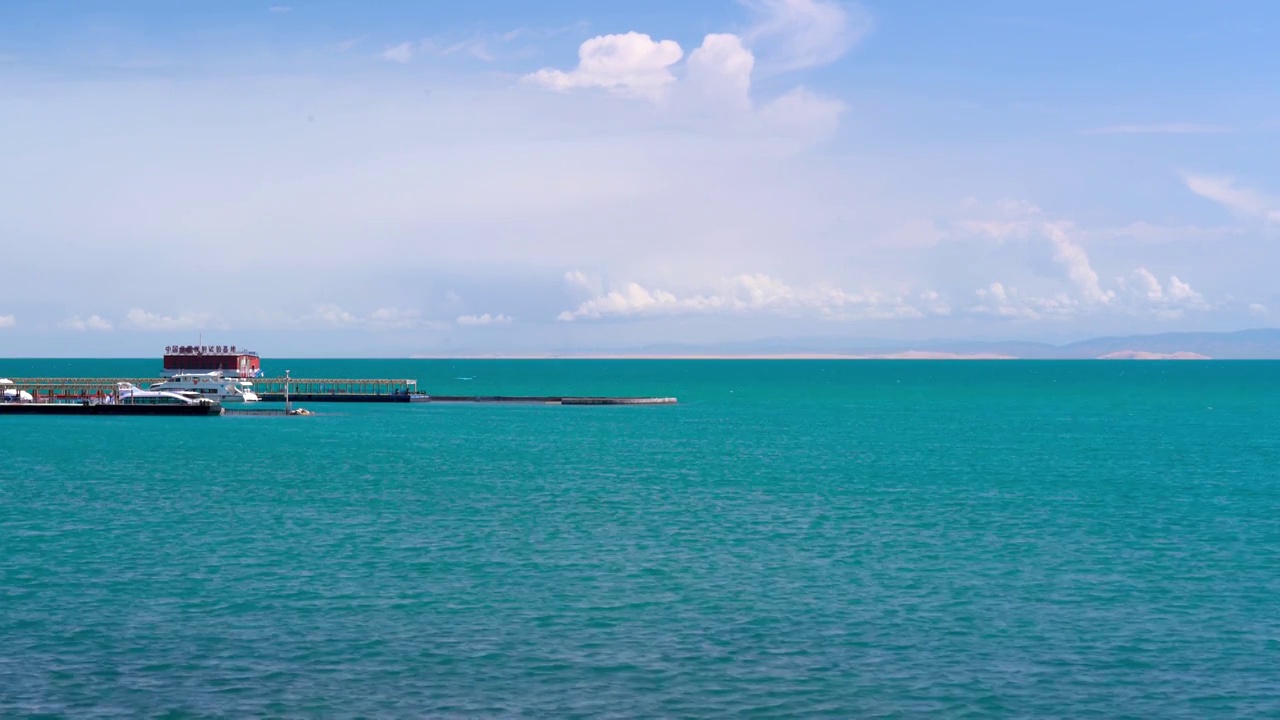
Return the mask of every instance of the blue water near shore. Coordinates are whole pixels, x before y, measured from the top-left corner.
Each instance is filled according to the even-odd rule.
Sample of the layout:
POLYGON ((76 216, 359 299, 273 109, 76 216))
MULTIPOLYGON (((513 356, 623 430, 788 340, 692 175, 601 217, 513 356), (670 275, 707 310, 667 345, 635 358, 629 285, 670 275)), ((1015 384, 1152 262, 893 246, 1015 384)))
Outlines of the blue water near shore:
MULTIPOLYGON (((104 716, 543 717, 1280 717, 1280 362, 268 361, 268 369, 303 376, 402 376, 437 394, 676 395, 682 404, 664 407, 312 405, 312 418, 0 418, 0 715, 104 716)), ((0 360, 0 375, 154 375, 156 361, 0 360)))

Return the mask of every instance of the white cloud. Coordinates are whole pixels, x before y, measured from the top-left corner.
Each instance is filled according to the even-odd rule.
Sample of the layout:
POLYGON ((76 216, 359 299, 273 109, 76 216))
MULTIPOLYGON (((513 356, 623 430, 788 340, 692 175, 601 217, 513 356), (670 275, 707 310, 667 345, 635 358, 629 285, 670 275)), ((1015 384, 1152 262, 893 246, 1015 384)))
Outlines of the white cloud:
MULTIPOLYGON (((582 88, 603 88, 616 95, 644 98, 664 105, 678 121, 714 116, 726 121, 719 128, 736 128, 801 141, 806 145, 828 136, 836 129, 845 104, 799 87, 762 104, 758 112, 753 112, 752 77, 757 65, 756 58, 742 36, 730 33, 709 33, 679 66, 684 52, 674 40, 654 41, 648 34, 633 33, 599 36, 582 42, 578 67, 568 72, 546 67, 523 78, 529 83, 561 92, 582 88)), ((839 5, 811 0, 771 0, 755 5, 764 19, 751 31, 761 42, 816 49, 820 39, 823 43, 848 36, 849 15, 839 5), (829 37, 817 31, 818 25, 836 34, 829 37), (839 20, 834 27, 824 24, 833 17, 839 20)))
POLYGON ((349 311, 334 303, 326 303, 315 306, 311 311, 299 318, 293 319, 286 317, 276 319, 268 324, 272 326, 306 324, 338 329, 353 329, 386 330, 411 328, 442 329, 450 327, 448 323, 423 318, 421 312, 417 310, 392 307, 380 307, 365 315, 359 315, 349 311))
POLYGON ((1164 284, 1152 273, 1144 267, 1139 267, 1132 275, 1132 286, 1122 278, 1117 281, 1122 289, 1129 287, 1131 301, 1128 307, 1130 313, 1136 315, 1153 314, 1162 319, 1174 319, 1181 318, 1187 310, 1203 310, 1209 307, 1202 294, 1194 290, 1190 285, 1174 275, 1164 284))
POLYGON ((456 319, 456 323, 460 326, 474 327, 479 326, 502 325, 507 325, 514 322, 514 318, 503 314, 493 315, 487 313, 480 315, 466 315, 460 316, 456 319))
POLYGON ((17 323, 16 319, 14 315, 0 315, 0 329, 13 328, 17 323))
POLYGON ((870 14, 857 3, 840 3, 821 0, 743 0, 744 4, 756 12, 756 22, 745 34, 746 41, 768 69, 774 72, 791 71, 828 64, 842 56, 855 44, 869 33, 873 25, 870 14))
POLYGON ((1265 305, 1258 303, 1254 303, 1249 306, 1249 311, 1252 315, 1265 318, 1269 315, 1269 310, 1265 305))
POLYGON ((280 6, 278 5, 269 7, 269 11, 273 13, 286 13, 290 12, 293 8, 286 6, 280 6))
POLYGON ((1096 135, 1143 134, 1217 134, 1233 132, 1231 128, 1220 126, 1180 122, 1171 123, 1115 125, 1085 130, 1083 134, 1096 135))
POLYGON ((1068 279, 1074 283, 1088 302, 1107 303, 1114 297, 1114 293, 1101 289, 1098 275, 1092 266, 1086 251, 1078 244, 1072 241, 1068 232, 1070 226, 1063 223, 1052 223, 1044 225, 1044 231, 1054 248, 1053 259, 1065 269, 1068 279))
POLYGON ((977 289, 976 294, 980 303, 967 309, 970 314, 1009 319, 1039 320, 1046 317, 1060 319, 1069 317, 1080 311, 1080 304, 1063 292, 1050 297, 1027 296, 1013 287, 1009 287, 999 282, 993 282, 988 287, 977 289))
POLYGON ((1202 295, 1175 275, 1165 284, 1145 268, 1138 268, 1129 279, 1117 278, 1117 286, 1126 294, 1120 295, 1111 290, 1106 291, 1106 302, 1092 301, 1061 292, 1046 297, 1021 292, 1016 288, 997 281, 977 290, 978 304, 967 308, 966 312, 975 315, 1009 319, 1039 320, 1046 319, 1066 319, 1087 314, 1105 312, 1117 313, 1140 317, 1153 316, 1159 319, 1175 319, 1183 317, 1187 310, 1204 310, 1210 307, 1202 295))
MULTIPOLYGON (((835 153, 780 157, 773 139, 737 131, 784 102, 761 93, 739 123, 708 126, 680 122, 678 102, 663 111, 589 92, 566 96, 515 90, 502 83, 436 84, 431 95, 398 68, 383 66, 375 83, 336 77, 323 85, 268 78, 254 88, 193 78, 171 86, 131 80, 105 87, 69 84, 65 92, 25 87, 39 101, 0 145, 14 170, 31 179, 3 198, 5 236, 30 239, 12 243, 15 265, 39 264, 35 247, 48 237, 52 252, 83 254, 86 268, 111 266, 111 252, 150 258, 156 279, 128 292, 129 306, 177 310, 162 298, 181 297, 180 258, 167 251, 176 235, 206 246, 232 236, 255 248, 255 262, 235 269, 224 255, 202 270, 220 288, 217 312, 241 328, 255 305, 286 308, 273 327, 286 327, 318 303, 338 300, 337 327, 403 326, 411 317, 376 316, 379 305, 411 306, 411 297, 452 327, 463 312, 504 309, 520 316, 513 337, 564 311, 569 318, 651 316, 667 313, 751 313, 747 289, 714 280, 747 267, 806 291, 819 279, 837 288, 886 290, 880 311, 911 315, 890 301, 933 315, 919 289, 940 290, 935 305, 961 315, 978 302, 973 289, 999 278, 1037 315, 1064 311, 1055 294, 1064 289, 1075 300, 1117 289, 1115 327, 1136 301, 1113 280, 1141 265, 1157 271, 1165 294, 1173 272, 1212 299, 1240 277, 1232 293, 1265 300, 1264 268, 1272 257, 1260 251, 1253 268, 1232 269, 1221 251, 1189 259, 1176 247, 1151 248, 1146 258, 1129 242, 1101 243, 1085 229, 1021 202, 990 209, 954 209, 955 196, 1005 186, 1009 156, 993 158, 1000 168, 957 173, 938 156, 865 137, 835 153), (595 310, 590 303, 627 290, 630 279, 655 299, 595 310), (78 155, 52 141, 54 127, 83 141, 82 171, 70 173, 78 155), (875 244, 895 228, 905 228, 912 250, 891 252, 875 244), (287 115, 305 124, 247 132, 256 118, 287 115), (280 285, 267 277, 273 267, 294 267, 298 281, 280 285), (1052 243, 1043 225, 1062 222, 1067 243, 1052 243), (989 224, 979 238, 966 235, 959 218, 989 224), (572 286, 553 287, 567 268, 581 271, 572 286), (42 161, 57 162, 60 182, 38 172, 42 161), (42 154, 13 138, 45 137, 42 154), (119 141, 92 142, 97 123, 119 141), (252 189, 234 181, 246 172, 262 179, 252 189), (227 139, 215 145, 188 142, 196 134, 227 139), (441 298, 452 288, 467 300, 450 306, 441 298)), ((644 323, 626 328, 560 326, 554 343, 593 343, 626 331, 638 342, 683 339, 696 324, 720 333, 811 331, 776 316, 826 317, 814 306, 774 299, 757 311, 766 321, 644 323)), ((111 297, 106 276, 86 271, 71 300, 29 278, 6 277, 12 295, 36 306, 92 307, 93 297, 111 297)), ((985 332, 969 321, 910 325, 919 333, 985 332)), ((1122 217, 1135 206, 1094 205, 1073 196, 1091 217, 1122 217)), ((1109 319, 1082 320, 1079 332, 1110 331, 1109 319)), ((1177 225, 1183 209, 1172 205, 1158 220, 1177 225)), ((691 77, 677 65, 674 101, 691 77)), ((857 317, 861 306, 845 304, 843 314, 857 317)), ((1044 181, 1028 166, 1028 186, 1044 181)))
POLYGON ((208 314, 200 313, 186 313, 176 316, 169 316, 151 312, 137 308, 133 308, 126 314, 124 326, 130 329, 147 331, 180 330, 200 329, 209 325, 211 318, 208 314))
MULTIPOLYGON (((854 293, 830 286, 795 287, 764 274, 743 274, 722 280, 713 291, 681 295, 659 288, 647 288, 636 282, 629 282, 621 288, 589 298, 573 310, 561 312, 556 319, 562 322, 622 317, 722 314, 774 314, 786 316, 813 316, 833 320, 914 318, 923 317, 927 312, 909 302, 906 297, 875 292, 854 293)), ((929 313, 946 314, 951 312, 935 292, 920 295, 929 313)))
POLYGON ((576 88, 603 88, 615 94, 661 100, 676 80, 670 69, 683 57, 683 51, 675 40, 654 41, 648 34, 634 32, 597 36, 585 41, 579 46, 579 66, 568 72, 550 68, 544 68, 526 76, 527 81, 558 91, 564 91, 576 88))
POLYGON ((60 326, 65 329, 77 331, 109 331, 113 329, 113 324, 107 319, 95 314, 86 317, 74 316, 62 322, 60 326))
POLYGON ((706 34, 701 46, 693 51, 686 62, 686 82, 692 93, 701 101, 713 107, 741 110, 748 110, 751 106, 750 88, 755 56, 743 46, 741 39, 736 34, 706 34))
POLYGON ((391 61, 403 64, 409 62, 415 54, 415 43, 411 42, 404 42, 387 48, 381 54, 381 58, 391 61))
POLYGON ((1238 186, 1233 178, 1228 177, 1185 174, 1183 178, 1188 188, 1196 194, 1218 203, 1237 213, 1248 216, 1258 218, 1268 223, 1280 223, 1280 199, 1270 197, 1254 189, 1238 186))
POLYGON ((1072 238, 1075 228, 1073 223, 1063 220, 1050 219, 1035 205, 1020 200, 1004 200, 997 204, 997 216, 992 219, 961 221, 957 226, 963 230, 992 238, 999 241, 1043 239, 1052 251, 1051 260, 1062 268, 1065 279, 1075 286, 1084 302, 1105 304, 1111 301, 1115 293, 1103 289, 1086 251, 1072 238))
POLYGON ((303 321, 337 327, 351 326, 358 323, 358 318, 353 314, 332 303, 317 305, 308 315, 304 316, 303 321))
MULTIPOLYGON (((1129 278, 1116 278, 1114 289, 1104 287, 1084 248, 1074 237, 1081 234, 1073 222, 1049 217, 1035 205, 1018 200, 1006 200, 998 203, 987 219, 959 221, 954 227, 962 238, 966 233, 994 239, 998 242, 1027 242, 1044 241, 1049 254, 1048 259, 1061 269, 1062 277, 1074 291, 1043 295, 1024 293, 999 281, 977 291, 979 305, 969 309, 971 313, 996 317, 1035 319, 1081 315, 1106 311, 1135 316, 1154 316, 1161 319, 1180 318, 1187 310, 1204 310, 1210 307, 1204 296, 1174 274, 1165 283, 1144 267, 1137 268, 1129 278)), ((1096 236, 1107 236, 1095 231, 1096 236)))

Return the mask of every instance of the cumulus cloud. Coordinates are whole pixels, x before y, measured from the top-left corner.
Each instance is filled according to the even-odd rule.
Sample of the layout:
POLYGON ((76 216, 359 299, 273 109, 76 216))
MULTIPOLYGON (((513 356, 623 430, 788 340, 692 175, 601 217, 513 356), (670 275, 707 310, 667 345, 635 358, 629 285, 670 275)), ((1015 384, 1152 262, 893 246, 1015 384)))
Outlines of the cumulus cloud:
POLYGON ((994 282, 989 285, 976 291, 979 303, 967 309, 968 314, 1007 319, 1037 320, 1048 317, 1061 319, 1074 315, 1080 308, 1080 303, 1063 293, 1048 297, 1042 297, 1022 294, 1017 288, 1007 286, 1000 282, 994 282))
POLYGON ((686 63, 686 83, 696 97, 712 106, 736 110, 747 110, 751 108, 751 76, 754 65, 754 56, 744 45, 737 35, 726 33, 706 35, 701 46, 691 53, 686 63))
POLYGON ((767 100, 753 97, 753 75, 759 67, 755 46, 771 54, 773 70, 796 70, 829 62, 845 52, 870 26, 862 7, 818 0, 761 0, 747 3, 757 19, 743 34, 720 32, 705 35, 700 45, 685 57, 681 46, 673 40, 655 40, 649 35, 637 32, 593 37, 580 44, 578 66, 570 71, 547 67, 524 77, 527 83, 561 92, 585 88, 601 88, 612 94, 655 101, 677 122, 700 122, 714 118, 718 130, 766 137, 788 143, 777 148, 785 154, 823 140, 835 131, 846 105, 800 86, 767 100))
POLYGON ((514 318, 503 314, 492 315, 488 313, 480 315, 465 315, 457 317, 456 322, 459 326, 472 327, 496 325, 508 325, 514 322, 514 318))
POLYGON ((1042 240, 1051 251, 1051 258, 1063 271, 1064 279, 1074 285, 1084 302, 1107 304, 1113 299, 1115 293, 1103 289, 1085 249, 1072 238, 1076 226, 1069 221, 1049 218, 1035 205, 1020 200, 1004 200, 997 204, 996 218, 963 221, 957 224, 962 229, 1003 242, 1013 240, 1042 240))
MULTIPOLYGON (((1186 311, 1209 309, 1210 305, 1202 294, 1175 274, 1163 281, 1144 267, 1139 267, 1128 276, 1116 278, 1112 287, 1105 287, 1084 248, 1076 238, 1083 235, 1073 222, 1049 216, 1033 204, 1017 200, 1003 200, 987 211, 985 219, 960 221, 942 235, 947 239, 970 236, 985 237, 1001 243, 1013 242, 1042 243, 1048 260, 1058 267, 1070 291, 1047 294, 1024 293, 1006 283, 996 282, 976 291, 978 303, 967 310, 972 314, 1006 318, 1037 319, 1055 317, 1059 318, 1104 312, 1170 319, 1182 317, 1186 311)), ((1096 237, 1114 237, 1111 233, 1093 232, 1096 237)), ((977 202, 969 202, 970 208, 978 207, 977 202)))
POLYGON ((1044 226, 1045 235, 1053 245, 1054 251, 1053 260, 1063 267, 1069 280, 1076 285, 1086 301, 1098 303, 1109 303, 1114 296, 1114 292, 1103 290, 1100 285, 1098 274, 1093 268, 1085 249, 1071 239, 1068 233, 1070 226, 1062 223, 1052 223, 1044 226))
POLYGON ((0 315, 0 329, 13 328, 17 323, 16 319, 14 315, 0 315))
POLYGON ((303 321, 335 327, 351 326, 357 324, 358 318, 353 314, 332 303, 316 305, 310 313, 303 317, 303 321))
POLYGON ((1167 319, 1182 318, 1187 310, 1202 310, 1210 307, 1202 295, 1176 276, 1171 276, 1167 283, 1163 283, 1150 271, 1140 267, 1128 278, 1117 278, 1117 285, 1124 294, 1118 294, 1113 290, 1106 291, 1107 302, 1098 302, 1061 292, 1046 296, 1024 293, 1001 282, 995 282, 976 291, 978 303, 966 309, 969 314, 996 318, 1033 320, 1052 319, 1065 319, 1090 313, 1107 312, 1167 319))
POLYGON ((1269 314, 1269 310, 1265 305, 1258 303, 1249 304, 1249 311, 1253 316, 1266 318, 1269 314))
POLYGON ((1128 308, 1132 314, 1152 314, 1165 319, 1174 319, 1182 317, 1187 310, 1203 310, 1209 307, 1202 294, 1195 290, 1187 283, 1175 275, 1171 276, 1167 283, 1163 283, 1151 272, 1144 267, 1138 267, 1129 280, 1123 278, 1117 279, 1120 287, 1129 289, 1132 302, 1128 308))
POLYGON ((721 281, 715 290, 680 295, 660 288, 647 288, 636 282, 630 282, 618 289, 589 298, 573 309, 561 312, 556 319, 562 322, 611 318, 709 314, 775 314, 787 316, 812 316, 830 319, 878 319, 923 317, 926 313, 947 314, 949 310, 936 293, 926 292, 920 296, 922 308, 912 303, 908 297, 872 291, 856 293, 825 285, 798 288, 764 274, 743 274, 721 281))
POLYGON ((742 0, 754 13, 757 21, 745 34, 745 40, 772 72, 791 71, 828 64, 839 58, 871 31, 873 23, 870 14, 857 3, 840 3, 821 0, 742 0))
POLYGON ((175 316, 171 316, 155 313, 138 308, 134 308, 128 311, 125 318, 124 326, 130 329, 148 331, 181 330, 197 329, 207 327, 211 319, 210 315, 203 313, 186 313, 175 316))
POLYGON ((1218 203, 1239 214, 1259 219, 1267 223, 1280 224, 1280 200, 1253 189, 1238 185, 1233 178, 1227 177, 1185 174, 1183 178, 1188 189, 1200 196, 1218 203))
POLYGON ((433 329, 447 328, 447 324, 424 319, 418 310, 384 307, 378 308, 365 315, 359 315, 332 303, 324 303, 316 306, 296 322, 333 328, 385 330, 418 327, 433 329))
POLYGON ((107 319, 95 314, 86 317, 74 316, 64 321, 60 324, 62 328, 77 331, 109 331, 113 329, 113 323, 107 319))
POLYGON ((546 67, 526 76, 527 81, 558 91, 564 91, 576 88, 602 88, 615 94, 662 100, 676 79, 670 68, 683 58, 683 50, 675 40, 656 41, 647 34, 632 31, 628 33, 597 36, 584 41, 579 48, 579 65, 569 72, 546 67))

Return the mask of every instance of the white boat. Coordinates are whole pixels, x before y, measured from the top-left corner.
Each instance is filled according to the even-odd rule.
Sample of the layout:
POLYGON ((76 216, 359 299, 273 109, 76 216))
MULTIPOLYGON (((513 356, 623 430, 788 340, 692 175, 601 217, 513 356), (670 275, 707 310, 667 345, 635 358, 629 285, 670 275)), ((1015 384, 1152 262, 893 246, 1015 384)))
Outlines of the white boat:
POLYGON ((188 393, 192 393, 224 403, 256 402, 260 399, 253 391, 251 382, 235 378, 226 378, 218 371, 206 373, 184 373, 176 374, 162 382, 151 384, 149 390, 188 393))
POLYGON ((4 388, 0 394, 0 402, 33 402, 33 396, 28 392, 15 387, 13 381, 6 378, 0 378, 0 388, 4 388))
POLYGON ((214 398, 201 396, 195 393, 185 392, 161 391, 139 388, 127 382, 118 382, 115 394, 104 399, 102 403, 111 404, 185 405, 217 404, 218 400, 214 398))

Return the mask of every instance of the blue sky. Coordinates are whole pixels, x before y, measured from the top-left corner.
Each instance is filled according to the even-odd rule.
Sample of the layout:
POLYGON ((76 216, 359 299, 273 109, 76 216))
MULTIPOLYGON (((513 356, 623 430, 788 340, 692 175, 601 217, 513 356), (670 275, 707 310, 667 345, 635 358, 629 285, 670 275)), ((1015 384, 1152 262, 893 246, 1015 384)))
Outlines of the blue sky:
POLYGON ((1280 306, 1274 275, 1280 264, 1280 97, 1273 89, 1280 63, 1280 6, 1265 2, 973 3, 770 0, 622 3, 282 2, 7 2, 0 11, 0 225, 6 272, 0 283, 0 355, 146 355, 195 337, 256 346, 270 354, 410 355, 601 350, 779 337, 1072 339, 1099 334, 1272 326, 1280 306))

